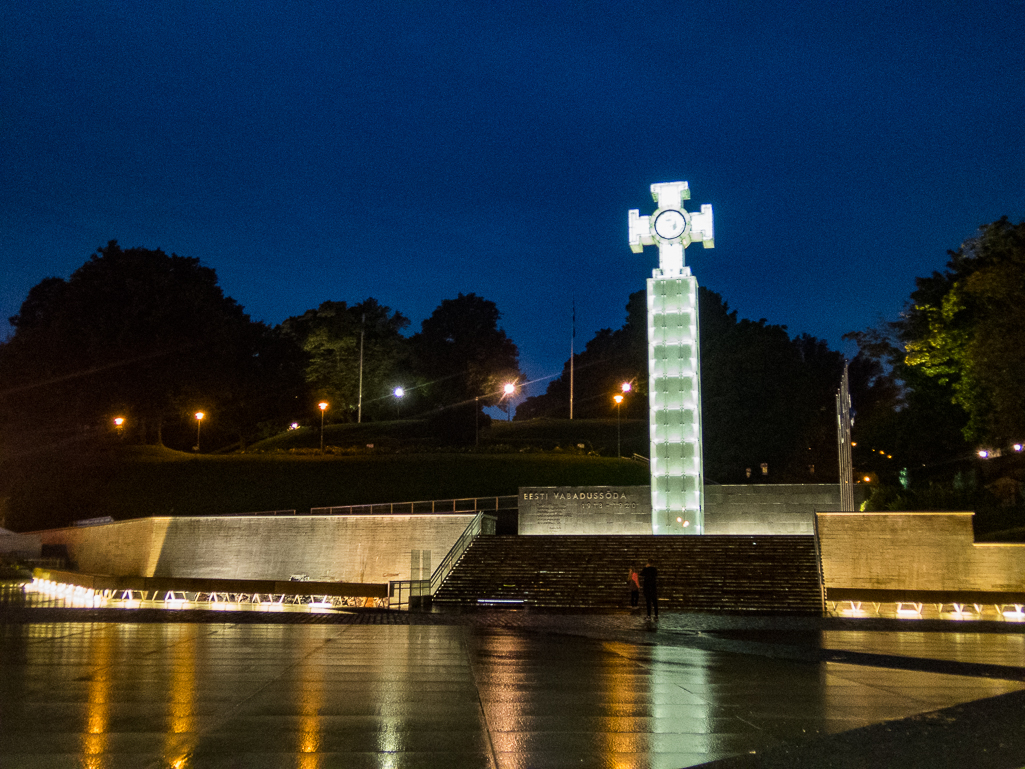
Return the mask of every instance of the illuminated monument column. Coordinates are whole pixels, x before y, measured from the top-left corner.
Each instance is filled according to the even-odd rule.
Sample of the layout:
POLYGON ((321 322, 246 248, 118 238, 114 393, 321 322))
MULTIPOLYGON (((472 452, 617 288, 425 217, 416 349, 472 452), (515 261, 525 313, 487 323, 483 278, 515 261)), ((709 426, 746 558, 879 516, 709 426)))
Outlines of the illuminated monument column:
POLYGON ((703 205, 700 212, 687 212, 682 202, 690 198, 687 181, 651 185, 651 191, 658 209, 650 216, 641 217, 638 210, 629 210, 629 241, 632 252, 640 253, 645 245, 657 245, 659 249, 659 267, 647 282, 651 492, 652 504, 652 530, 654 534, 703 534, 703 487, 697 282, 684 262, 684 249, 693 242, 701 242, 706 249, 714 247, 712 205, 703 205))

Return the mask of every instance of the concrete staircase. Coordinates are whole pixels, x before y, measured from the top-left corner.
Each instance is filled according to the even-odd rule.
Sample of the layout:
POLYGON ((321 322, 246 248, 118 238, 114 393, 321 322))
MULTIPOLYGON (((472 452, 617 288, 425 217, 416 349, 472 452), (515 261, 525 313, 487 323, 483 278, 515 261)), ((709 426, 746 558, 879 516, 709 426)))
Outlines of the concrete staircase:
POLYGON ((438 604, 477 604, 481 599, 522 601, 537 607, 622 608, 630 606, 627 579, 631 564, 640 569, 649 558, 658 569, 660 606, 664 609, 788 613, 820 613, 822 605, 814 538, 805 536, 478 536, 433 597, 438 604))

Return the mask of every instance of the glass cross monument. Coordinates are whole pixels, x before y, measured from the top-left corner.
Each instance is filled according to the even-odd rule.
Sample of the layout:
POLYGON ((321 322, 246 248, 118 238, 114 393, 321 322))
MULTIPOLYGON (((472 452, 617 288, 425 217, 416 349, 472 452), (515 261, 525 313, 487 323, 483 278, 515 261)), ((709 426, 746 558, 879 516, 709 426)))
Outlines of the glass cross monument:
POLYGON ((687 181, 651 184, 651 192, 657 208, 650 216, 639 216, 639 210, 629 210, 629 244, 633 252, 640 253, 647 244, 659 247, 659 267, 647 281, 651 499, 652 501, 652 534, 703 534, 703 485, 697 281, 684 264, 684 251, 688 245, 699 242, 706 248, 714 247, 712 205, 702 205, 700 212, 686 212, 683 202, 691 198, 687 181))

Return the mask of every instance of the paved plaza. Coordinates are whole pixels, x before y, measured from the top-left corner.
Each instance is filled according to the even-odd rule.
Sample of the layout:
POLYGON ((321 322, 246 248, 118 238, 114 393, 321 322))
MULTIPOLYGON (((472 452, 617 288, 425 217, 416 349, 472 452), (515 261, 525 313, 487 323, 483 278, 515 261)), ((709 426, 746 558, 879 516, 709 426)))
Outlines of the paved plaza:
POLYGON ((250 612, 89 610, 7 604, 0 606, 0 766, 6 768, 295 767, 302 769, 412 767, 519 769, 570 767, 678 769, 713 762, 716 767, 834 766, 1025 767, 1025 627, 1015 623, 664 614, 657 627, 637 615, 534 612, 291 614, 270 617, 250 612))

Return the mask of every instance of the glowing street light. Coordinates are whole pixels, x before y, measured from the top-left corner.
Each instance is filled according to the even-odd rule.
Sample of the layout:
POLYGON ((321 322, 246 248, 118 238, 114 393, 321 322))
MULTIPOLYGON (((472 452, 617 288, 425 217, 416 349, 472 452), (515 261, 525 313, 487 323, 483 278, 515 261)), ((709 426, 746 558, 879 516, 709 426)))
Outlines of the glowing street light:
POLYGON ((508 412, 509 416, 508 421, 512 421, 512 397, 515 393, 516 387, 514 383, 506 383, 503 389, 504 395, 509 397, 509 405, 508 412))
POLYGON ((196 445, 193 449, 197 452, 200 452, 200 448, 201 422, 205 416, 204 412, 199 411, 194 414, 194 416, 197 421, 197 440, 196 445))
POLYGON ((329 404, 326 402, 321 402, 317 405, 321 412, 320 431, 320 453, 324 454, 324 415, 329 404))
MULTIPOLYGON (((620 408, 625 396, 621 394, 616 394, 613 398, 617 407, 617 457, 621 459, 621 429, 620 408)), ((629 383, 624 383, 623 388, 623 392, 627 392, 629 387, 629 383)))
POLYGON ((398 419, 400 415, 400 409, 401 401, 405 394, 404 387, 399 386, 394 389, 393 394, 396 399, 396 413, 398 419))
POLYGON ((114 425, 119 438, 123 438, 124 425, 126 421, 124 417, 118 416, 113 419, 114 425))

